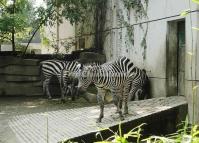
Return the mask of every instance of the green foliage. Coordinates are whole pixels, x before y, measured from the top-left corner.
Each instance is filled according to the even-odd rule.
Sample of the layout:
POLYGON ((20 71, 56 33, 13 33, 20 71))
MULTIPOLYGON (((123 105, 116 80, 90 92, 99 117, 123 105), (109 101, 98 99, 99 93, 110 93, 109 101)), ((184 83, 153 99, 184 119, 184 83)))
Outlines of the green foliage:
MULTIPOLYGON (((130 138, 133 139, 133 138, 137 140, 137 143, 141 142, 140 141, 141 133, 142 130, 141 127, 146 124, 142 124, 134 128, 127 133, 125 134, 122 133, 121 122, 119 125, 119 135, 118 132, 114 132, 110 129, 109 128, 105 129, 103 129, 100 131, 107 130, 108 130, 112 132, 114 134, 108 138, 107 139, 103 141, 95 142, 96 143, 113 143, 111 142, 118 143, 129 143, 128 139, 130 138)), ((103 140, 101 133, 102 132, 98 132, 95 136, 100 135, 102 140, 103 140)))
POLYGON ((150 136, 149 138, 145 139, 142 140, 145 141, 148 143, 181 143, 185 142, 190 143, 198 143, 199 141, 199 130, 198 125, 190 125, 188 124, 188 120, 186 121, 180 125, 180 126, 184 127, 179 129, 178 130, 177 132, 164 137, 162 136, 150 136))
MULTIPOLYGON (((142 124, 136 127, 130 131, 126 134, 122 134, 122 131, 121 124, 119 124, 119 130, 118 132, 114 132, 110 129, 109 128, 101 129, 98 133, 97 131, 96 136, 100 136, 102 141, 98 141, 94 143, 129 143, 129 138, 137 140, 136 141, 136 143, 144 142, 145 143, 181 143, 185 142, 190 143, 198 143, 199 141, 199 126, 197 125, 193 125, 193 126, 188 124, 188 120, 186 120, 186 121, 179 125, 180 126, 183 128, 179 128, 177 132, 166 136, 157 136, 153 135, 145 139, 141 139, 141 133, 143 125, 145 125, 146 124, 142 124), (105 131, 103 130, 108 130, 113 133, 113 135, 106 139, 103 139, 102 134, 101 136, 101 131, 105 131)), ((67 141, 63 141, 62 143, 73 143, 75 142, 65 140, 67 141)))
POLYGON ((32 20, 33 14, 33 10, 32 3, 27 0, 16 0, 15 3, 8 3, 8 0, 5 0, 0 3, 0 26, 0 41, 1 43, 6 42, 10 42, 13 40, 17 40, 18 42, 22 39, 24 39, 28 37, 31 30, 31 26, 34 22, 32 20), (15 34, 15 39, 13 39, 11 38, 12 34, 15 34))
POLYGON ((127 32, 129 40, 130 41, 133 46, 134 44, 134 26, 131 26, 131 24, 129 22, 125 21, 124 16, 121 11, 120 9, 117 14, 118 19, 121 25, 122 27, 122 25, 127 28, 127 32))
POLYGON ((54 25, 57 21, 57 19, 59 23, 62 23, 64 18, 70 21, 71 24, 77 23, 82 21, 85 17, 86 15, 85 10, 89 4, 90 2, 90 0, 48 0, 47 3, 48 9, 52 6, 51 12, 52 11, 54 12, 48 17, 48 21, 50 25, 54 25))
POLYGON ((193 0, 191 1, 197 4, 199 4, 199 0, 193 0))
MULTIPOLYGON (((3 42, 8 42, 13 40, 11 37, 13 33, 13 29, 14 27, 15 40, 17 39, 19 41, 23 38, 27 39, 27 38, 31 39, 28 41, 31 42, 31 41, 41 26, 46 25, 54 26, 57 22, 62 23, 64 18, 70 21, 71 24, 77 23, 83 20, 86 16, 85 10, 87 7, 92 1, 93 0, 51 0, 47 1, 47 6, 46 8, 42 7, 37 8, 33 8, 32 3, 28 0, 15 0, 15 4, 10 4, 9 5, 8 0, 1 0, 0 5, 0 41, 3 42)), ((46 40, 45 37, 43 43, 48 44, 47 38, 46 40)), ((25 49, 25 51, 27 50, 29 43, 25 49)), ((34 4, 34 0, 32 1, 34 4)))
POLYGON ((186 16, 190 13, 190 9, 188 9, 183 11, 182 11, 180 15, 181 16, 186 16))
POLYGON ((137 22, 138 19, 142 19, 143 17, 147 17, 147 10, 148 4, 148 0, 144 0, 145 5, 146 4, 146 9, 144 6, 144 5, 143 5, 141 0, 123 0, 125 7, 128 9, 132 8, 133 9, 135 13, 134 12, 135 16, 137 22))

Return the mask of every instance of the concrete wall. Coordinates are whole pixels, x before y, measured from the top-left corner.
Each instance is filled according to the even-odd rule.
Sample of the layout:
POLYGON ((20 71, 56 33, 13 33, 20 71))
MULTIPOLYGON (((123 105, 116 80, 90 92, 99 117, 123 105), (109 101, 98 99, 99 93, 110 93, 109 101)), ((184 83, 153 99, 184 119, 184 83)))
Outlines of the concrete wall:
POLYGON ((0 94, 1 96, 10 95, 15 95, 13 96, 22 95, 32 96, 37 95, 42 95, 42 85, 40 77, 38 62, 40 61, 36 60, 24 60, 20 58, 11 57, 6 57, 2 56, 4 57, 0 57, 0 94))
MULTIPOLYGON (((51 42, 56 44, 56 41, 58 35, 59 43, 59 52, 63 54, 67 53, 66 52, 65 48, 64 47, 61 43, 61 42, 65 41, 69 42, 73 40, 74 40, 75 34, 75 26, 71 25, 69 21, 65 20, 64 20, 62 24, 60 24, 58 28, 59 30, 58 34, 57 31, 57 27, 56 25, 52 27, 50 26, 48 26, 44 27, 45 34, 44 34, 51 42)), ((41 53, 44 54, 49 53, 51 54, 55 52, 53 48, 49 45, 43 45, 41 49, 41 53)), ((70 53, 75 50, 75 46, 74 46, 70 48, 69 53, 70 53)))
MULTIPOLYGON (((0 56, 0 96, 40 96, 44 97, 42 87, 42 83, 40 71, 39 64, 41 60, 37 59, 23 59, 18 57, 8 56, 0 56)), ((60 97, 60 89, 58 80, 56 77, 52 77, 52 78, 50 82, 49 89, 52 96, 53 97, 60 97)))
MULTIPOLYGON (((138 67, 146 69, 151 81, 151 90, 153 97, 167 96, 167 85, 168 79, 166 71, 167 59, 167 46, 168 22, 183 19, 184 17, 176 16, 176 17, 164 19, 148 23, 148 31, 146 39, 147 46, 145 50, 141 45, 141 42, 144 34, 147 28, 147 24, 142 24, 143 30, 141 29, 139 25, 134 26, 134 46, 128 39, 127 28, 113 29, 107 37, 105 44, 104 52, 108 60, 116 59, 119 56, 126 56, 130 58, 138 67)), ((173 0, 157 0, 149 1, 147 13, 148 18, 144 18, 140 20, 136 21, 134 15, 133 9, 127 10, 124 6, 122 0, 109 0, 109 11, 107 17, 107 28, 119 27, 120 23, 118 22, 117 13, 121 11, 124 17, 124 20, 131 24, 135 24, 141 22, 159 19, 171 16, 180 14, 184 10, 189 8, 189 1, 173 0)), ((197 49, 198 44, 198 32, 193 30, 193 34, 191 32, 192 26, 199 27, 198 19, 199 15, 198 13, 192 13, 190 18, 190 16, 185 17, 185 21, 186 28, 185 29, 186 34, 185 63, 185 94, 189 103, 189 115, 192 119, 192 88, 195 84, 198 85, 199 75, 198 68, 199 66, 198 61, 199 53, 197 49), (187 52, 193 53, 193 56, 190 56, 187 52), (194 37, 192 42, 192 35, 194 37), (193 73, 191 75, 191 68, 193 73)), ((191 10, 197 10, 197 5, 191 2, 191 10)), ((195 110, 196 119, 199 123, 199 112, 195 110)), ((195 97, 196 99, 197 105, 196 109, 198 109, 199 97, 195 97)), ((198 88, 197 93, 199 94, 198 88)))

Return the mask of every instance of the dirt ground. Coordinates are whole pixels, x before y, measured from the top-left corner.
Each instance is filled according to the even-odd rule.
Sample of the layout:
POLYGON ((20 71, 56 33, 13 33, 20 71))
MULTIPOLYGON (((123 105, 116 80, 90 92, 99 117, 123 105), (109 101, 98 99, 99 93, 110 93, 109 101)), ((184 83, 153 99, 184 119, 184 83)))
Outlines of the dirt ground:
POLYGON ((83 99, 79 99, 75 101, 67 101, 64 103, 63 103, 58 99, 54 99, 50 100, 40 97, 0 97, 0 143, 18 143, 18 142, 14 136, 15 136, 10 129, 8 123, 11 118, 17 115, 21 115, 33 113, 38 113, 52 111, 61 110, 65 109, 76 108, 92 106, 96 105, 96 103, 89 103, 83 99))

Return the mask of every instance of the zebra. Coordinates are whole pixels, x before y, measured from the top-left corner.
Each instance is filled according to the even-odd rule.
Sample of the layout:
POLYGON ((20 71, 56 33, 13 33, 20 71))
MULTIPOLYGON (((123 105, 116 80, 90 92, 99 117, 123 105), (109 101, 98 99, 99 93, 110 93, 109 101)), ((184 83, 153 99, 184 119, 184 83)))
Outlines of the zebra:
POLYGON ((69 72, 72 73, 77 73, 78 71, 78 66, 76 66, 80 63, 76 61, 70 61, 72 62, 67 61, 55 60, 47 60, 40 62, 40 66, 42 74, 43 88, 43 93, 47 95, 50 100, 52 97, 49 90, 49 86, 50 80, 52 77, 52 76, 56 76, 58 78, 60 86, 61 94, 61 99, 64 100, 64 95, 66 94, 67 86, 69 78, 69 72))
POLYGON ((64 92, 65 90, 65 95, 67 95, 67 97, 71 97, 72 101, 74 101, 75 100, 77 95, 78 95, 77 84, 78 86, 78 79, 76 75, 77 74, 72 73, 68 71, 66 72, 67 74, 67 78, 68 76, 67 80, 67 84, 65 85, 68 85, 63 88, 65 88, 64 92))
POLYGON ((87 66, 79 65, 80 68, 79 77, 78 89, 81 91, 82 90, 86 90, 88 86, 92 83, 94 83, 96 87, 98 92, 97 95, 98 104, 100 105, 100 114, 97 120, 97 122, 101 122, 102 119, 104 115, 104 98, 107 88, 111 91, 113 97, 113 101, 117 108, 117 112, 119 113, 120 120, 124 120, 124 119, 123 114, 129 114, 128 113, 128 104, 127 106, 128 96, 132 80, 135 79, 136 75, 136 71, 137 67, 135 67, 133 63, 127 58, 125 57, 121 57, 116 60, 111 62, 105 63, 99 66, 87 66), (124 111, 122 115, 122 113, 121 108, 122 110, 122 102, 124 102, 124 111))
POLYGON ((129 98, 129 101, 137 100, 141 100, 150 98, 149 93, 149 79, 146 73, 146 70, 144 69, 140 69, 135 67, 136 71, 136 75, 132 80, 131 85, 131 89, 129 93, 128 100, 129 98))

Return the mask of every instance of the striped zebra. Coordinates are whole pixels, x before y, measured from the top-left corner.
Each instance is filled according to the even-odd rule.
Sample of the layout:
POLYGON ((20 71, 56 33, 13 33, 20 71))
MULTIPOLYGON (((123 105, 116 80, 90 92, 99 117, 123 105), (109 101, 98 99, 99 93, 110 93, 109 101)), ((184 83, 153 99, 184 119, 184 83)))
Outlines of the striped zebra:
POLYGON ((77 90, 78 80, 77 75, 76 75, 72 73, 71 75, 71 72, 68 72, 67 78, 68 76, 67 82, 67 86, 63 87, 66 89, 63 91, 67 92, 64 94, 68 96, 66 97, 71 97, 72 101, 74 101, 75 100, 77 95, 78 95, 78 88, 77 90))
POLYGON ((124 102, 124 114, 128 114, 128 107, 127 103, 128 99, 128 95, 130 90, 132 80, 135 79, 136 75, 136 69, 137 69, 134 65, 129 59, 125 57, 122 57, 117 60, 112 62, 106 63, 99 66, 86 66, 80 65, 80 70, 78 88, 81 92, 81 90, 85 90, 92 82, 96 85, 98 91, 97 95, 97 99, 100 106, 100 114, 98 120, 97 118, 97 122, 101 122, 102 119, 104 115, 104 98, 107 88, 111 91, 113 98, 114 103, 117 107, 117 111, 119 114, 120 119, 123 120, 124 118, 122 114, 121 107, 122 109, 122 102, 124 102))
POLYGON ((149 79, 146 73, 146 70, 144 69, 140 69, 135 67, 136 74, 134 78, 132 79, 130 91, 128 98, 130 101, 137 100, 141 100, 150 98, 149 95, 149 79))
POLYGON ((49 90, 49 86, 50 80, 52 77, 52 76, 56 76, 58 79, 60 85, 61 95, 62 100, 64 100, 64 95, 66 94, 67 90, 67 86, 69 79, 70 74, 68 73, 77 73, 78 71, 78 66, 77 66, 79 63, 75 61, 69 62, 69 61, 51 60, 45 60, 40 63, 41 72, 42 72, 43 90, 44 95, 46 94, 50 100, 52 97, 49 90))

